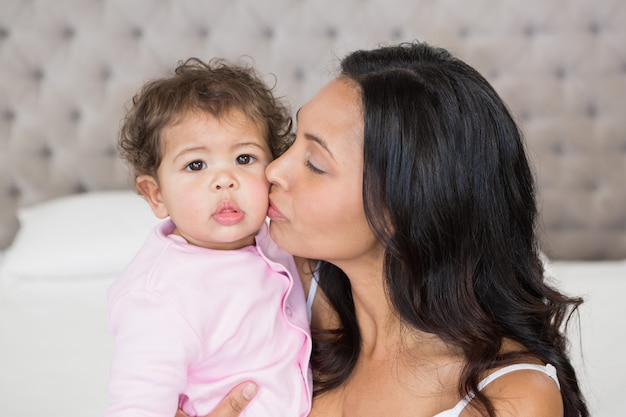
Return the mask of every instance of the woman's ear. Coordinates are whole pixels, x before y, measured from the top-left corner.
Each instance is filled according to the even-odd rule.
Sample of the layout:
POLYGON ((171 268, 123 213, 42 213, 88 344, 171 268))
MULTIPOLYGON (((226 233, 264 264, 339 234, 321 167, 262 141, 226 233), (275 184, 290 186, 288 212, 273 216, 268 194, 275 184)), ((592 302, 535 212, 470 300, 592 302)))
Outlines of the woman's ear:
POLYGON ((156 217, 163 219, 169 215, 163 199, 158 181, 152 175, 141 175, 136 178, 135 184, 137 189, 146 199, 150 205, 151 208, 156 217))

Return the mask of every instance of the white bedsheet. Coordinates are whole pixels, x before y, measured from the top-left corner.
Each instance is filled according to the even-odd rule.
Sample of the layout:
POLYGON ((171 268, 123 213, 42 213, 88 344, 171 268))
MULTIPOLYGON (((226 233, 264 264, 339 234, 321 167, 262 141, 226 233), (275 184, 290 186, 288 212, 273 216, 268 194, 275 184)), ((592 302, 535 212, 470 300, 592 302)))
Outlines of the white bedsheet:
POLYGON ((0 286, 0 417, 91 417, 102 416, 108 401, 106 387, 112 351, 112 342, 106 328, 105 313, 106 290, 110 282, 109 278, 77 282, 29 283, 21 285, 0 286))
MULTIPOLYGON (((10 285, 0 284, 0 417, 94 417, 101 416, 107 404, 106 386, 112 351, 112 343, 105 324, 105 302, 107 288, 113 278, 108 279, 92 279, 84 281, 40 283, 34 282, 10 285)), ((570 294, 584 295, 588 301, 581 307, 580 322, 583 339, 579 338, 575 320, 570 331, 573 335, 572 356, 594 417, 626 417, 626 403, 623 399, 626 388, 626 358, 621 352, 626 343, 626 307, 622 300, 626 292, 626 261, 589 263, 581 262, 557 262, 550 264, 549 270, 563 290, 570 294)))

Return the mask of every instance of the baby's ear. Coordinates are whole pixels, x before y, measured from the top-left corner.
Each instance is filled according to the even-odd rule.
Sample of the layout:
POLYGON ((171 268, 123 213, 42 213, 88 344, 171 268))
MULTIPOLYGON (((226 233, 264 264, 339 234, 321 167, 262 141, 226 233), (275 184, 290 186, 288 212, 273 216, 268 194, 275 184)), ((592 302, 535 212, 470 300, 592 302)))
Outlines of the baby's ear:
POLYGON ((162 197, 161 191, 157 181, 152 175, 141 175, 136 178, 135 184, 137 189, 147 200, 155 216, 162 219, 168 217, 168 212, 162 197))

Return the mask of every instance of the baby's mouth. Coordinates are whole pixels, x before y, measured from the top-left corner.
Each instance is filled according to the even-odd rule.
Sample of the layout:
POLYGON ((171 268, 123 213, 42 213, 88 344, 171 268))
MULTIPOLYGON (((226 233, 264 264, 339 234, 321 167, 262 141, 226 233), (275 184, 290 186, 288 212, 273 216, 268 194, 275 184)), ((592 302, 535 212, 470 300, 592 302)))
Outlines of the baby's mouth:
POLYGON ((218 207, 212 216, 217 222, 223 225, 228 226, 236 224, 240 222, 243 218, 244 214, 234 203, 230 202, 222 202, 218 207))

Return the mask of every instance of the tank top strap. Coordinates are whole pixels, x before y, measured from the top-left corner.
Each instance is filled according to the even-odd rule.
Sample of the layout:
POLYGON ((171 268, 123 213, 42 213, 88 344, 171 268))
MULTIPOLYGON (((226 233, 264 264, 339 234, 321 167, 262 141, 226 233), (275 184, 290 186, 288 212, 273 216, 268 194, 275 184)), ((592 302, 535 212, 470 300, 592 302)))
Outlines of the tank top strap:
POLYGON ((510 365, 500 369, 489 375, 480 382, 478 386, 479 392, 487 385, 494 380, 504 375, 515 371, 522 370, 535 370, 541 372, 547 375, 554 380, 560 390, 560 386, 557 375, 556 369, 552 364, 541 365, 526 363, 516 364, 510 365))
POLYGON ((310 283, 307 297, 306 304, 309 320, 311 322, 312 312, 312 307, 318 287, 319 277, 319 268, 320 264, 319 261, 313 272, 312 278, 310 283))
MULTIPOLYGON (((500 377, 509 373, 521 370, 533 370, 542 372, 554 380, 560 390, 560 385, 558 380, 556 368, 552 364, 541 365, 526 363, 522 363, 520 364, 515 364, 504 367, 494 372, 483 379, 477 386, 478 391, 482 391, 488 384, 500 377)), ((464 408, 471 402, 475 395, 474 392, 470 392, 451 409, 442 411, 433 417, 458 417, 464 408)))

